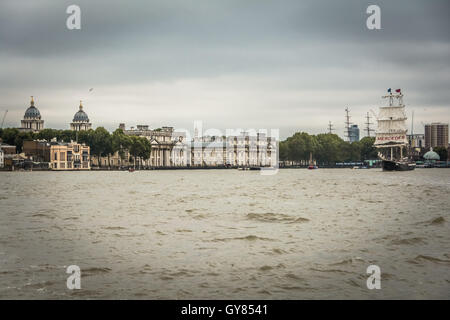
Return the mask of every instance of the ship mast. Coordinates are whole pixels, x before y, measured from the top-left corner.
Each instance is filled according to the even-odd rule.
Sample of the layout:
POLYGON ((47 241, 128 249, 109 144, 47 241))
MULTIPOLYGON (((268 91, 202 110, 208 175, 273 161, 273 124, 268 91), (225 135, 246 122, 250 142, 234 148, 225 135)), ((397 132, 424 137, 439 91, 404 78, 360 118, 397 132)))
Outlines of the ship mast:
POLYGON ((332 134, 332 131, 336 129, 333 128, 332 122, 331 124, 331 121, 329 121, 328 128, 328 134, 332 134))
POLYGON ((380 148, 390 148, 390 160, 394 160, 394 148, 399 146, 400 156, 401 160, 403 157, 403 149, 407 144, 406 132, 407 134, 406 121, 405 106, 403 103, 403 96, 401 89, 397 89, 394 95, 390 89, 388 89, 389 94, 382 97, 388 100, 388 106, 380 107, 380 110, 378 118, 378 128, 376 135, 375 147, 380 148), (394 101, 398 103, 394 105, 394 101))
POLYGON ((367 136, 370 137, 370 132, 374 131, 374 129, 371 129, 370 126, 372 124, 374 124, 370 122, 370 118, 371 118, 369 114, 369 112, 367 112, 366 118, 367 122, 366 123, 366 127, 365 129, 367 133, 367 136))
POLYGON ((346 114, 345 129, 344 136, 349 140, 347 141, 351 141, 351 131, 350 126, 351 124, 350 119, 348 106, 345 110, 346 114))

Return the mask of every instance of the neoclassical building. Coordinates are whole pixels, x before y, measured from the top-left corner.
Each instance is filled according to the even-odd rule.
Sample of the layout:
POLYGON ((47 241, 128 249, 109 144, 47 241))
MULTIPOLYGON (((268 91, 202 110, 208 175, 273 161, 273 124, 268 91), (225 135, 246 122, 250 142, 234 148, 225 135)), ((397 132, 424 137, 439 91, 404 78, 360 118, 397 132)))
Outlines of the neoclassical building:
POLYGON ((82 101, 80 101, 79 109, 75 114, 72 122, 70 125, 70 130, 77 131, 83 131, 91 129, 92 125, 89 121, 88 115, 86 113, 83 109, 82 101))
POLYGON ((125 129, 125 125, 122 124, 118 127, 123 130, 125 134, 146 137, 150 142, 152 147, 150 159, 142 164, 154 167, 222 167, 226 166, 237 167, 273 167, 277 165, 278 157, 277 158, 278 141, 274 138, 268 137, 264 134, 258 133, 254 136, 248 132, 242 132, 236 135, 224 137, 220 136, 208 136, 196 137, 191 141, 187 141, 184 133, 180 132, 175 132, 172 127, 164 127, 157 129, 151 130, 148 125, 139 125, 135 128, 125 129))
POLYGON ((188 156, 185 161, 191 166, 206 166, 210 167, 219 166, 244 167, 274 167, 277 163, 277 152, 278 144, 277 140, 264 134, 260 133, 254 135, 244 131, 239 134, 225 137, 215 136, 204 136, 199 138, 195 138, 188 147, 188 156))
POLYGON ((180 138, 174 131, 173 127, 164 127, 152 130, 148 125, 137 125, 137 128, 131 127, 129 130, 125 129, 125 124, 120 124, 119 128, 123 130, 125 134, 130 135, 138 136, 147 138, 150 141, 152 149, 148 165, 158 167, 166 167, 173 166, 174 162, 172 158, 172 151, 175 145, 180 138))
POLYGON ((41 117, 39 110, 35 107, 34 98, 32 95, 31 98, 30 106, 25 112, 23 120, 21 120, 21 128, 18 129, 22 131, 38 132, 44 129, 44 121, 41 117))

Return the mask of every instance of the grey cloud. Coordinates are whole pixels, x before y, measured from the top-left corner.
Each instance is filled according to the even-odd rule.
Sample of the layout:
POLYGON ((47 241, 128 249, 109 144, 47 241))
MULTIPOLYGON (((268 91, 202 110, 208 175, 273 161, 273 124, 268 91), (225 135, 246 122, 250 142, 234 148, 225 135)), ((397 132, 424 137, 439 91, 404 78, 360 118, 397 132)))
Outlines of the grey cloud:
POLYGON ((112 129, 119 121, 120 111, 112 112, 127 104, 130 115, 123 116, 128 120, 146 119, 150 122, 178 126, 188 126, 197 115, 217 126, 230 127, 256 124, 269 128, 279 126, 285 133, 300 129, 321 131, 328 121, 342 122, 342 110, 348 104, 355 112, 355 118, 362 118, 370 105, 373 109, 386 87, 403 87, 407 93, 407 101, 418 108, 427 105, 434 118, 450 117, 441 110, 449 110, 450 39, 448 14, 450 6, 448 1, 305 1, 111 1, 76 1, 82 10, 82 31, 70 31, 65 28, 65 9, 75 1, 44 1, 22 2, 6 0, 0 4, 0 90, 5 106, 12 111, 7 120, 8 124, 17 125, 31 94, 40 95, 48 126, 66 127, 73 113, 77 99, 86 97, 88 88, 95 87, 95 105, 91 105, 91 118, 95 119, 94 125, 105 125, 112 129), (365 27, 365 10, 369 4, 378 4, 382 11, 382 31, 368 31, 365 27), (214 84, 214 98, 202 91, 211 89, 210 84, 214 84), (163 92, 155 91, 160 83, 164 88, 163 92), (195 82, 192 92, 185 89, 195 82), (142 88, 135 92, 130 87, 142 88), (233 112, 239 112, 239 117, 234 117, 233 112), (164 114, 169 107, 170 115, 164 114))

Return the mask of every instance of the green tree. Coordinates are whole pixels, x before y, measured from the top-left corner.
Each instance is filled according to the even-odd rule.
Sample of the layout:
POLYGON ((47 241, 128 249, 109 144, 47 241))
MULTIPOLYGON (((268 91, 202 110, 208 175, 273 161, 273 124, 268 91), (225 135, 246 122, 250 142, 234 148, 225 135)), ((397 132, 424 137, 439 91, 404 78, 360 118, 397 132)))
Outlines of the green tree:
POLYGON ((372 160, 377 159, 377 155, 378 153, 376 148, 374 147, 375 137, 365 137, 360 140, 361 150, 361 156, 362 160, 372 160))
POLYGON ((111 151, 111 142, 110 133, 103 127, 97 127, 94 131, 89 133, 89 135, 92 135, 89 140, 91 140, 89 145, 91 148, 91 154, 94 154, 97 158, 99 167, 101 167, 101 161, 100 161, 102 156, 107 156, 111 151))
POLYGON ((19 133, 19 130, 15 128, 5 128, 7 129, 3 129, 2 136, 3 143, 5 143, 11 145, 15 145, 15 140, 19 133))
POLYGON ((151 145, 147 138, 142 137, 132 136, 131 135, 130 140, 131 140, 129 152, 133 157, 134 161, 138 160, 139 162, 140 160, 141 159, 146 160, 150 158, 151 149, 151 145))
POLYGON ((344 141, 340 137, 335 134, 318 134, 317 137, 317 150, 315 154, 315 158, 319 163, 326 164, 334 163, 340 161, 341 161, 341 146, 344 141))
POLYGON ((111 140, 112 150, 113 153, 118 152, 119 155, 122 160, 125 158, 125 151, 129 149, 131 144, 131 140, 129 136, 125 135, 122 129, 116 129, 113 133, 111 137, 112 141, 111 140))
POLYGON ((280 159, 306 163, 312 154, 313 159, 317 160, 319 164, 331 164, 344 161, 359 161, 363 159, 376 159, 376 151, 373 147, 374 138, 364 138, 360 141, 350 143, 343 140, 335 134, 326 134, 310 135, 304 132, 298 132, 284 141, 280 142, 280 159))
POLYGON ((444 147, 434 147, 433 150, 435 152, 440 156, 440 161, 447 161, 448 157, 448 150, 444 147))
POLYGON ((37 139, 43 140, 50 141, 54 138, 55 138, 59 141, 61 137, 61 130, 58 130, 46 128, 46 129, 41 130, 40 132, 36 134, 37 139))
POLYGON ((288 160, 288 142, 286 141, 281 141, 279 144, 279 157, 281 161, 285 161, 288 160))
POLYGON ((15 146, 16 144, 16 149, 17 153, 18 153, 22 152, 23 146, 23 141, 29 140, 33 140, 34 138, 34 136, 32 132, 19 132, 19 133, 16 137, 14 143, 15 146))
POLYGON ((23 141, 28 140, 33 140, 35 135, 31 132, 27 132, 21 131, 15 128, 6 128, 1 131, 1 136, 0 136, 3 142, 7 144, 16 146, 16 150, 18 153, 22 152, 23 146, 23 141))
POLYGON ((77 132, 72 130, 63 130, 59 132, 59 139, 64 142, 69 142, 78 140, 77 139, 77 132))
MULTIPOLYGON (((89 146, 92 146, 94 139, 94 130, 92 129, 85 131, 79 131, 77 134, 78 138, 78 142, 83 143, 89 146)), ((92 151, 91 152, 92 154, 92 151)))
POLYGON ((303 160, 304 161, 308 160, 311 152, 314 153, 317 147, 316 139, 308 134, 304 132, 296 133, 291 137, 287 138, 288 148, 288 156, 289 160, 295 161, 299 162, 303 160))
POLYGON ((150 141, 146 138, 143 137, 141 138, 142 142, 141 142, 143 146, 142 153, 141 151, 140 157, 142 157, 142 159, 147 160, 150 158, 151 152, 152 147, 150 141))
POLYGON ((361 145, 359 141, 354 142, 352 143, 345 141, 344 140, 340 146, 341 154, 341 160, 345 162, 358 161, 362 160, 361 159, 361 145))

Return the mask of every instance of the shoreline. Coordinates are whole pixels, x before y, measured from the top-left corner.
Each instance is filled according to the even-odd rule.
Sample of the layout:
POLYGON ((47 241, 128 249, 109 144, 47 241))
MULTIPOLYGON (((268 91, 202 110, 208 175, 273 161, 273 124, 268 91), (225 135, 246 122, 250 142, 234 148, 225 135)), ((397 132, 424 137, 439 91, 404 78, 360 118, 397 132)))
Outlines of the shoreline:
MULTIPOLYGON (((225 167, 156 167, 152 168, 133 169, 135 171, 157 171, 196 170, 227 170, 250 171, 260 171, 260 167, 254 167, 243 169, 236 167, 227 168, 225 167)), ((63 170, 41 169, 20 169, 10 170, 0 169, 0 173, 5 172, 113 172, 122 172, 120 171, 126 172, 130 169, 106 168, 95 168, 97 169, 83 170, 63 170)), ((377 169, 381 169, 381 167, 359 168, 355 168, 352 166, 329 166, 327 167, 320 167, 317 169, 343 169, 360 170, 377 169)), ((308 169, 308 166, 296 166, 294 167, 286 167, 272 168, 273 170, 280 169, 308 169)), ((416 169, 449 169, 450 167, 446 166, 447 167, 416 167, 416 169)))

